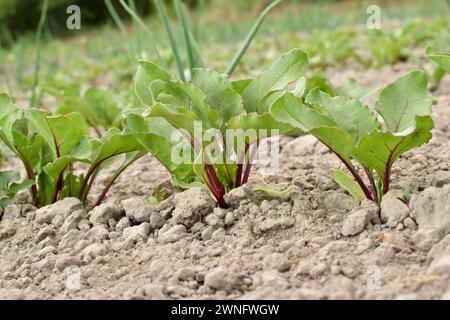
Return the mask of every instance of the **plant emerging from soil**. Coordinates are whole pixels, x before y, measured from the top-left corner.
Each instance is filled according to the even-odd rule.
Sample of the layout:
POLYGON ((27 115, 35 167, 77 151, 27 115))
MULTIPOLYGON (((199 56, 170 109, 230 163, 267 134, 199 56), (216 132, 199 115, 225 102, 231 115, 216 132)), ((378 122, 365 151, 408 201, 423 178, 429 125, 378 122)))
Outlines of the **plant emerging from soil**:
POLYGON ((262 139, 291 131, 291 126, 274 120, 268 111, 270 104, 286 89, 287 85, 301 78, 307 66, 307 55, 299 50, 292 50, 275 61, 269 69, 256 78, 230 82, 227 76, 205 69, 194 69, 191 82, 187 83, 175 80, 169 73, 152 63, 141 62, 135 78, 136 92, 144 104, 148 105, 148 109, 134 112, 128 115, 124 123, 125 130, 132 132, 145 148, 153 154, 172 174, 174 185, 182 189, 198 186, 208 189, 221 207, 228 207, 224 197, 228 191, 247 183, 251 168, 258 146, 262 139), (179 162, 174 155, 174 150, 181 150, 188 160, 179 162), (236 134, 237 140, 229 141, 227 137, 230 132, 236 134), (243 139, 241 144, 237 142, 239 138, 243 139))
POLYGON ((23 184, 13 184, 17 180, 17 174, 2 175, 2 190, 6 194, 5 201, 12 198, 14 193, 25 186, 30 188, 33 204, 39 207, 50 204, 66 197, 78 197, 83 203, 87 203, 88 194, 96 177, 100 171, 110 165, 122 155, 124 159, 122 164, 114 172, 96 201, 96 205, 100 204, 114 181, 126 167, 146 153, 134 136, 127 134, 116 128, 110 129, 99 138, 92 137, 85 119, 78 113, 73 112, 61 115, 56 115, 37 109, 28 109, 24 110, 15 105, 9 96, 2 94, 0 98, 0 138, 22 163, 26 172, 27 178, 23 184), (75 163, 83 163, 87 165, 87 170, 79 175, 83 171, 74 167, 75 163))
POLYGON ((351 176, 341 170, 335 170, 334 177, 336 182, 361 201, 366 198, 380 204, 383 196, 390 190, 393 164, 401 155, 428 142, 432 138, 433 121, 430 116, 433 99, 427 90, 427 75, 421 71, 412 71, 399 78, 382 90, 373 110, 358 100, 343 96, 332 97, 316 88, 312 90, 304 97, 296 96, 290 93, 286 93, 271 106, 270 112, 275 119, 293 126, 311 134, 328 147, 342 162, 347 169, 351 176))

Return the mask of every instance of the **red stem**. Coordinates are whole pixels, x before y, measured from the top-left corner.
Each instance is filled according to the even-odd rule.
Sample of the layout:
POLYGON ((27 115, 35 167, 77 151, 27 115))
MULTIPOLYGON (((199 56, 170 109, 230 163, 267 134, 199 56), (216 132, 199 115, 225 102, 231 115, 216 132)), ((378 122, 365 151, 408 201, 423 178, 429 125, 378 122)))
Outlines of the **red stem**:
MULTIPOLYGON (((30 192, 32 197, 33 205, 34 203, 35 207, 40 207, 40 205, 38 197, 38 193, 37 189, 36 184, 33 184, 30 188, 30 192)), ((35 175, 32 169, 29 164, 25 161, 23 161, 24 166, 27 174, 28 179, 35 181, 36 180, 35 175)))
POLYGON ((246 167, 244 175, 242 180, 242 184, 246 184, 248 181, 251 169, 254 159, 257 150, 259 146, 259 140, 258 140, 255 142, 257 143, 252 146, 252 150, 247 164, 246 167))
POLYGON ((348 163, 338 154, 333 151, 338 157, 345 165, 357 182, 363 191, 365 195, 368 200, 374 201, 374 200, 371 194, 361 177, 352 166, 348 163))
MULTIPOLYGON (((32 181, 36 182, 36 178, 35 173, 34 173, 32 168, 26 159, 20 151, 16 148, 18 157, 19 157, 23 164, 27 174, 27 178, 32 181)), ((30 187, 30 191, 33 203, 35 207, 39 208, 40 206, 36 184, 34 184, 30 187)))
POLYGON ((385 194, 389 192, 390 188, 390 183, 391 171, 391 167, 389 163, 390 162, 390 158, 386 167, 386 168, 384 180, 383 185, 383 194, 385 194))
POLYGON ((236 182, 236 187, 238 187, 242 185, 242 180, 241 182, 242 177, 243 165, 245 158, 249 148, 249 145, 247 144, 246 143, 244 152, 243 152, 238 160, 238 166, 236 182))
POLYGON ((373 197, 374 201, 378 204, 379 200, 378 193, 375 183, 374 178, 372 173, 370 173, 368 169, 364 167, 364 169, 370 182, 372 190, 373 197))
POLYGON ((224 199, 225 191, 223 187, 218 178, 213 166, 210 164, 205 164, 205 168, 213 193, 218 201, 220 207, 225 208, 229 207, 228 206, 224 199))

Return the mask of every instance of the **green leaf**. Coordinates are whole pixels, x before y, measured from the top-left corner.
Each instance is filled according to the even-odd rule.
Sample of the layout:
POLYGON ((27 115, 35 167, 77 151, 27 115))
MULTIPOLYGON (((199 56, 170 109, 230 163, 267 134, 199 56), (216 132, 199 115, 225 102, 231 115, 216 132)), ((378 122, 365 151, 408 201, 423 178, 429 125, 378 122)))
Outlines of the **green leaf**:
POLYGON ((350 134, 343 130, 339 128, 335 127, 318 127, 310 130, 310 133, 313 135, 324 144, 331 150, 344 162, 351 165, 351 157, 355 142, 354 138, 350 134))
POLYGON ((184 129, 194 137, 194 122, 198 120, 195 114, 188 110, 183 108, 176 109, 160 103, 157 103, 150 108, 147 114, 149 117, 160 118, 164 118, 168 122, 174 127, 178 129, 184 129))
POLYGON ((306 106, 299 97, 297 97, 291 93, 286 93, 272 105, 270 112, 274 119, 287 124, 295 128, 298 128, 306 132, 313 128, 321 126, 335 126, 336 124, 330 119, 316 111, 306 106))
POLYGON ((60 198, 73 197, 78 197, 80 192, 81 183, 83 179, 83 176, 77 176, 72 173, 73 172, 68 172, 68 173, 64 178, 64 186, 60 193, 60 198))
POLYGON ((308 65, 308 59, 306 53, 298 49, 294 49, 281 56, 269 68, 269 69, 253 80, 244 91, 242 96, 245 108, 249 112, 253 112, 257 111, 258 103, 268 92, 284 89, 288 84, 295 81, 301 77, 306 70, 308 65))
POLYGON ((53 152, 54 160, 64 155, 68 155, 72 149, 74 147, 78 144, 83 136, 89 134, 89 128, 81 115, 77 113, 72 113, 65 115, 52 116, 46 112, 36 109, 30 109, 26 114, 27 118, 33 125, 36 130, 44 139, 53 152))
POLYGON ((70 165, 78 161, 88 162, 88 160, 86 159, 81 159, 76 157, 70 156, 63 156, 45 165, 43 169, 46 174, 51 178, 56 181, 61 173, 70 165))
MULTIPOLYGON (((337 125, 337 126, 351 135, 357 143, 364 134, 365 134, 381 126, 376 117, 370 109, 357 100, 353 100, 347 97, 342 96, 332 97, 323 92, 316 93, 312 92, 311 95, 320 97, 320 101, 317 101, 320 105, 337 125)), ((317 87, 314 91, 318 91, 317 87)))
POLYGON ((226 76, 222 76, 217 73, 216 72, 204 69, 194 69, 192 79, 193 84, 204 92, 206 96, 206 102, 210 107, 219 111, 223 118, 223 121, 226 122, 233 117, 239 115, 244 110, 241 97, 233 88, 230 83, 225 80, 227 80, 226 76))
POLYGON ((171 80, 171 75, 158 66, 152 63, 141 61, 136 73, 135 78, 135 91, 137 95, 140 99, 144 105, 148 105, 149 106, 153 105, 155 101, 155 97, 153 97, 153 93, 151 92, 150 87, 154 81, 158 80, 162 80, 163 82, 167 82, 171 80))
POLYGON ((16 123, 23 118, 23 111, 19 107, 15 105, 10 97, 5 94, 0 94, 0 139, 14 152, 16 152, 13 129, 16 123))
POLYGON ((272 197, 279 198, 277 197, 282 197, 288 194, 291 190, 291 188, 288 188, 280 191, 270 186, 264 185, 256 185, 252 187, 252 191, 255 192, 262 192, 267 194, 272 197))
POLYGON ((446 71, 444 72, 450 73, 450 52, 433 52, 432 53, 431 48, 427 48, 426 53, 427 57, 439 64, 441 68, 442 68, 446 71))
POLYGON ((124 122, 125 129, 136 137, 143 147, 147 149, 154 156, 166 167, 168 171, 176 177, 180 181, 189 181, 194 177, 192 165, 193 156, 191 147, 183 137, 176 137, 175 133, 176 129, 163 119, 150 117, 146 118, 136 115, 129 115, 124 122), (178 151, 185 152, 180 156, 180 160, 183 160, 183 156, 189 157, 189 163, 177 163, 174 160, 174 153, 178 151))
POLYGON ((364 166, 377 172, 380 177, 385 177, 388 169, 389 171, 394 162, 403 154, 410 150, 420 146, 428 142, 432 137, 431 131, 434 127, 432 118, 429 116, 417 116, 415 120, 415 125, 408 130, 401 133, 397 133, 389 131, 385 132, 378 130, 367 134, 362 138, 360 143, 354 151, 355 158, 364 166))
POLYGON ((207 97, 204 92, 190 83, 184 83, 177 81, 163 83, 159 81, 160 82, 154 82, 155 85, 152 89, 153 95, 156 101, 162 104, 170 110, 181 113, 186 113, 190 112, 194 114, 196 119, 201 120, 203 125, 206 129, 213 128, 221 128, 223 125, 223 119, 221 114, 218 109, 211 108, 205 101, 207 97))
POLYGON ((393 132, 400 132, 414 127, 416 116, 419 115, 423 116, 431 114, 431 108, 433 99, 427 90, 427 77, 425 73, 421 71, 412 71, 401 77, 388 86, 381 92, 378 100, 376 103, 375 108, 383 118, 388 129, 393 132))
POLYGON ((304 94, 306 95, 312 90, 316 88, 323 92, 324 92, 331 96, 334 96, 334 92, 333 88, 331 84, 325 76, 321 73, 316 71, 311 77, 307 78, 305 83, 304 94))
POLYGON ((37 183, 39 198, 39 203, 44 206, 50 204, 54 201, 54 198, 56 186, 56 181, 49 176, 43 172, 37 176, 37 183))
POLYGON ((361 202, 362 201, 366 198, 364 193, 360 186, 347 174, 343 171, 338 169, 334 171, 334 179, 342 188, 346 190, 359 201, 361 202))
POLYGON ((106 160, 122 154, 141 150, 142 146, 135 136, 131 134, 123 133, 117 128, 112 128, 105 133, 101 140, 102 144, 98 149, 94 151, 93 155, 93 159, 91 161, 92 166, 96 166, 106 160))
POLYGON ((15 202, 15 197, 18 192, 22 190, 29 188, 36 183, 31 180, 25 180, 19 183, 18 180, 20 180, 20 176, 19 172, 13 171, 0 171, 0 207, 5 207, 15 202))
POLYGON ((335 89, 336 95, 340 95, 350 97, 350 98, 358 100, 362 102, 365 102, 379 90, 377 87, 360 87, 355 79, 349 79, 348 82, 343 85, 338 87, 335 89))
POLYGON ((253 79, 249 78, 247 79, 243 79, 232 81, 231 84, 234 90, 240 95, 242 95, 246 88, 249 86, 253 79))
POLYGON ((118 104, 114 97, 110 92, 103 90, 95 88, 91 88, 86 91, 84 95, 84 99, 93 111, 95 114, 95 118, 86 118, 86 120, 91 121, 95 119, 94 124, 98 124, 100 126, 105 128, 109 128, 115 124, 117 120, 120 116, 122 112, 122 108, 118 104))
POLYGON ((252 143, 254 140, 273 136, 274 135, 285 134, 293 129, 290 125, 280 122, 274 119, 271 114, 267 113, 261 115, 254 113, 240 115, 231 119, 227 124, 227 129, 236 130, 242 130, 243 134, 248 133, 246 136, 247 143, 252 143))

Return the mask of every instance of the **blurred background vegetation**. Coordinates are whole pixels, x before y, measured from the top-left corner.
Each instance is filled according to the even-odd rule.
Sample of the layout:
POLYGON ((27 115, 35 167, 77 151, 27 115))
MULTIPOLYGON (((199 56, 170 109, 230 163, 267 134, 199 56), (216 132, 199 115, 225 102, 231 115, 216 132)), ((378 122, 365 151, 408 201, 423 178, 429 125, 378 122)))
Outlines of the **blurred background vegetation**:
MULTIPOLYGON (((293 10, 283 10, 280 28, 286 31, 299 30, 297 29, 308 30, 318 27, 325 27, 332 28, 339 24, 363 22, 366 17, 365 10, 373 1, 343 0, 285 0, 284 7, 297 8, 293 10)), ((221 38, 241 36, 243 32, 250 23, 249 19, 254 16, 271 2, 270 0, 185 0, 183 1, 193 12, 196 22, 202 22, 212 30, 208 35, 215 34, 216 28, 225 33, 221 38), (228 27, 223 25, 228 23, 228 27)), ((0 0, 0 40, 4 47, 29 31, 35 31, 38 23, 43 0, 0 0)), ((71 34, 70 30, 61 27, 67 19, 66 8, 73 3, 81 8, 84 29, 90 29, 111 20, 111 18, 103 0, 50 0, 49 4, 46 30, 56 36, 71 34)), ((409 16, 428 16, 445 15, 446 11, 442 9, 449 0, 383 0, 376 3, 389 10, 382 13, 388 17, 402 19, 409 16)), ((134 0, 137 13, 142 16, 155 15, 154 1, 148 0, 134 0)), ((111 0, 121 18, 128 19, 129 17, 120 5, 118 0, 111 0)), ((215 41, 214 36, 203 36, 204 40, 215 41)), ((165 0, 168 6, 173 3, 169 0, 165 0)))
MULTIPOLYGON (((56 105, 61 95, 79 95, 89 87, 102 87, 116 92, 127 99, 132 96, 131 80, 139 60, 155 60, 154 47, 158 48, 168 68, 172 71, 176 70, 168 39, 155 8, 155 0, 123 0, 135 8, 137 15, 143 19, 145 28, 130 17, 117 0, 110 0, 125 28, 120 29, 108 10, 104 0, 49 0, 49 6, 42 36, 42 46, 36 47, 36 32, 43 0, 0 0, 0 90, 15 96, 19 103, 31 98, 30 88, 34 88, 39 80, 36 95, 38 105, 53 103, 45 97, 56 96, 56 105), (75 3, 81 7, 81 30, 70 30, 66 29, 67 7, 75 3)), ((364 27, 368 16, 366 8, 375 1, 369 0, 284 0, 282 4, 270 13, 236 72, 240 76, 257 73, 279 54, 293 47, 298 47, 309 52, 313 66, 323 68, 345 62, 350 58, 359 59, 362 67, 377 66, 407 59, 404 48, 429 45, 434 41, 436 47, 444 49, 450 44, 449 33, 450 0, 377 0, 381 9, 383 30, 372 34, 364 27), (358 47, 365 47, 372 57, 359 57, 358 47), (408 23, 402 35, 400 27, 408 23), (426 42, 416 43, 423 38, 426 42)), ((272 0, 182 0, 189 12, 189 23, 199 50, 205 58, 207 67, 223 72, 256 19, 272 0)), ((177 22, 172 0, 164 0, 177 42, 183 43, 182 29, 177 22)))

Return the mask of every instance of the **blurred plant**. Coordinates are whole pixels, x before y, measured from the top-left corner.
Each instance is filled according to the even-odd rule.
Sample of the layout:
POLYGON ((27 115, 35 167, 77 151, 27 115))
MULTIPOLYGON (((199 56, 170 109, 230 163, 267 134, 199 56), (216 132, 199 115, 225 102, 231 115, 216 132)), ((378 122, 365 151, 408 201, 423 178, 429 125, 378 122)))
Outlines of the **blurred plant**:
MULTIPOLYGON (((175 33, 172 27, 163 2, 160 0, 155 0, 157 10, 161 21, 165 30, 167 38, 169 42, 175 62, 179 79, 184 82, 188 79, 185 73, 187 69, 190 78, 194 68, 204 66, 202 57, 199 52, 198 47, 193 35, 193 29, 190 25, 189 21, 188 12, 180 0, 173 0, 174 7, 176 12, 178 23, 181 29, 188 63, 188 68, 185 67, 178 44, 175 37, 175 33)), ((266 17, 274 8, 280 4, 283 0, 274 0, 259 16, 248 33, 246 39, 226 69, 225 74, 229 76, 231 75, 241 60, 257 33, 266 17)), ((149 30, 145 24, 133 10, 126 4, 124 0, 120 0, 120 3, 131 16, 144 28, 149 30)), ((156 49, 156 53, 160 66, 165 67, 165 63, 156 49)))
POLYGON ((340 64, 350 61, 360 63, 364 63, 357 53, 355 42, 356 32, 346 29, 340 29, 335 31, 317 30, 314 31, 309 35, 300 39, 294 35, 289 36, 288 39, 289 43, 307 52, 310 58, 310 62, 311 66, 323 68, 334 65, 338 63, 340 64))
MULTIPOLYGON (((95 202, 95 206, 101 203, 105 197, 107 192, 117 178, 128 166, 146 153, 136 139, 131 135, 116 128, 109 129, 99 138, 95 138, 89 135, 89 128, 83 117, 78 113, 70 113, 62 115, 56 115, 34 108, 24 110, 15 105, 9 96, 2 94, 0 98, 0 139, 15 155, 23 163, 27 176, 27 180, 18 186, 29 186, 33 202, 37 207, 48 205, 66 197, 78 197, 83 203, 87 205, 88 196, 95 179, 101 170, 110 166, 122 157, 122 164, 116 168, 95 202), (84 173, 78 174, 74 167, 76 163, 87 163, 87 169, 84 173)), ((16 174, 7 176, 6 190, 14 191, 19 187, 10 183, 17 180, 16 174)))
POLYGON ((426 53, 427 56, 432 60, 438 64, 446 73, 450 73, 450 52, 433 52, 431 48, 427 48, 426 53))
POLYGON ((19 183, 20 177, 20 173, 13 171, 0 171, 0 207, 4 208, 5 207, 15 202, 15 198, 17 193, 22 190, 28 189, 28 188, 35 183, 29 179, 19 183))
POLYGON ((127 107, 124 101, 109 91, 97 88, 89 88, 82 95, 80 85, 75 83, 70 85, 49 84, 42 87, 43 91, 57 98, 59 102, 59 106, 55 109, 55 114, 68 114, 74 112, 79 112, 86 122, 96 133, 99 138, 102 136, 103 132, 113 127, 120 128, 123 114, 126 111, 127 107))
POLYGON ((41 41, 43 30, 46 20, 47 16, 48 4, 48 0, 43 0, 43 1, 39 23, 37 30, 36 37, 35 51, 36 49, 35 58, 35 63, 33 80, 32 85, 32 95, 30 101, 30 107, 35 107, 37 96, 37 87, 39 83, 40 59, 41 61, 41 41))

